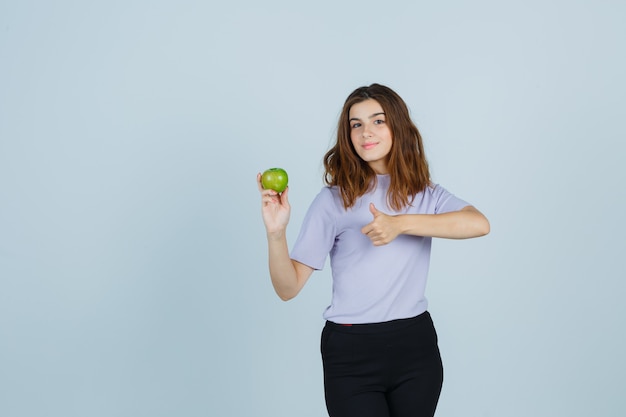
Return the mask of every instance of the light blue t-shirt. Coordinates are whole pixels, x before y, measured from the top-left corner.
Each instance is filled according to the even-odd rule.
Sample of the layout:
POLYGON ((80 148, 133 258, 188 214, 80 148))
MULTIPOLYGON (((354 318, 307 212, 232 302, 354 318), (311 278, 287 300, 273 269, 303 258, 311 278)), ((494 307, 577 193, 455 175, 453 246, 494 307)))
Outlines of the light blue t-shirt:
POLYGON ((344 209, 339 191, 336 187, 324 187, 316 197, 307 211, 298 237, 291 251, 291 258, 318 270, 322 269, 329 254, 333 280, 331 304, 327 307, 323 315, 326 320, 342 324, 376 323, 417 316, 427 310, 425 290, 429 267, 432 238, 406 235, 400 235, 387 245, 374 246, 368 237, 361 232, 362 227, 371 222, 373 218, 368 205, 373 202, 378 210, 386 214, 436 214, 460 210, 469 204, 455 196, 439 185, 433 185, 416 195, 411 205, 400 211, 394 211, 387 205, 387 193, 390 180, 388 175, 377 175, 377 188, 357 199, 353 208, 344 209))

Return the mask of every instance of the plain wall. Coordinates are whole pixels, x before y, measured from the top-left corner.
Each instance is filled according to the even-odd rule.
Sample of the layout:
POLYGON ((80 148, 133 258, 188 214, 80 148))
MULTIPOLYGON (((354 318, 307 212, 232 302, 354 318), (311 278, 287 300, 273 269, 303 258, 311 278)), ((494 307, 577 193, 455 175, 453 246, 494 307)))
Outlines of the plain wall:
POLYGON ((616 1, 472 1, 418 2, 328 1, 302 2, 122 1, 0 1, 0 414, 4 417, 325 416, 319 343, 323 311, 330 299, 330 270, 317 271, 298 298, 284 304, 271 289, 267 268, 266 243, 255 173, 276 165, 289 171, 292 214, 287 236, 292 244, 309 203, 322 186, 322 157, 331 144, 343 100, 354 88, 376 82, 391 86, 405 99, 423 136, 434 180, 475 205, 490 218, 492 231, 487 237, 464 241, 435 240, 427 295, 439 335, 446 376, 437 416, 550 417, 623 416, 626 411, 623 376, 626 371, 624 234, 626 111, 626 4, 616 1))

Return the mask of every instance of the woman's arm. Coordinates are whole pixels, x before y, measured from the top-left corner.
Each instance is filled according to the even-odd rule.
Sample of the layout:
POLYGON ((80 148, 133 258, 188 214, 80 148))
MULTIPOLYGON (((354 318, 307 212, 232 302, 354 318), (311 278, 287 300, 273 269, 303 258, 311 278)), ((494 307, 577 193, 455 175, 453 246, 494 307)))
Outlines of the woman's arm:
POLYGON ((288 188, 280 194, 272 190, 264 190, 261 184, 261 174, 257 174, 258 187, 262 198, 262 210, 263 220, 266 228, 268 244, 269 270, 273 286, 278 296, 285 301, 294 298, 301 290, 313 272, 313 268, 290 259, 286 237, 286 228, 289 220, 290 210, 288 199, 288 188))
POLYGON ((374 245, 378 246, 387 244, 393 240, 400 234, 456 239, 462 239, 483 236, 490 232, 490 224, 486 217, 473 206, 467 206, 458 211, 439 214, 410 214, 390 216, 379 211, 370 203, 370 210, 374 218, 372 222, 362 228, 362 232, 368 236, 374 245))

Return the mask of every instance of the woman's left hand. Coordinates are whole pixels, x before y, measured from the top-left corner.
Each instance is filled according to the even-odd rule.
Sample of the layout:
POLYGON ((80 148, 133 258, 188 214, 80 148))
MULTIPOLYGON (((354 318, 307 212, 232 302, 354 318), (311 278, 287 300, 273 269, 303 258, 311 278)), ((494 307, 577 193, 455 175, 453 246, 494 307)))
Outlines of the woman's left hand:
POLYGON ((362 233, 368 236, 368 237, 375 246, 380 246, 385 245, 391 242, 400 234, 400 230, 397 224, 395 217, 388 215, 377 210, 373 203, 370 203, 369 209, 373 216, 373 221, 368 224, 361 229, 362 233))

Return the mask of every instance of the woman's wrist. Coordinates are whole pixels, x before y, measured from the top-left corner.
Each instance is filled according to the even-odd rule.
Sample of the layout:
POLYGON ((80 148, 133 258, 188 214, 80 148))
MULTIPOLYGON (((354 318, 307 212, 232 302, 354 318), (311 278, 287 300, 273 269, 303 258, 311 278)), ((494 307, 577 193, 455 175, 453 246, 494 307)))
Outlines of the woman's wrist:
POLYGON ((268 241, 280 241, 284 239, 285 239, 286 233, 286 229, 280 229, 278 230, 267 230, 267 237, 268 241))

